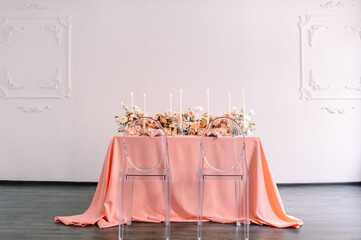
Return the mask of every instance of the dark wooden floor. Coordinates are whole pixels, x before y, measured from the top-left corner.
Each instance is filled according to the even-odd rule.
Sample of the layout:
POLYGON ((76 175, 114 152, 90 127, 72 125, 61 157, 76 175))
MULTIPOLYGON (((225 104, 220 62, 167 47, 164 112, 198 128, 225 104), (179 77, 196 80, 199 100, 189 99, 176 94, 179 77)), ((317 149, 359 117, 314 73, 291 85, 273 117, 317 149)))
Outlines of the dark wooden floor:
MULTIPOLYGON (((0 183, 0 240, 11 239, 68 239, 117 240, 117 227, 105 229, 100 229, 96 226, 81 227, 67 226, 53 221, 56 215, 71 215, 81 213, 86 210, 89 205, 95 190, 95 186, 87 185, 55 184, 28 184, 0 183)), ((250 239, 288 239, 292 240, 305 239, 318 239, 322 240, 339 239, 361 239, 361 185, 311 185, 309 186, 280 186, 279 189, 287 214, 303 219, 305 223, 300 229, 289 228, 281 229, 266 226, 250 225, 250 239)), ((126 232, 127 239, 163 239, 164 229, 162 224, 134 223, 131 231, 126 232)), ((236 239, 235 224, 204 223, 205 239, 236 239)), ((196 223, 171 223, 171 239, 196 239, 196 223)))

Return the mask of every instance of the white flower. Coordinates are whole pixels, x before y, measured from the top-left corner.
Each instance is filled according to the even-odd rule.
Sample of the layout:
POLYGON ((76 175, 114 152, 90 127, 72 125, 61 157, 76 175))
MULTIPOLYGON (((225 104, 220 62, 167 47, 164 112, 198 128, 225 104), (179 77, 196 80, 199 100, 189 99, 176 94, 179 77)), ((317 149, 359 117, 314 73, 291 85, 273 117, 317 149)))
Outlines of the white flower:
POLYGON ((124 115, 119 119, 121 120, 119 120, 121 124, 124 124, 128 122, 128 117, 124 115))
POLYGON ((249 116, 251 116, 255 115, 255 111, 252 109, 250 109, 249 112, 249 116))
POLYGON ((138 106, 133 106, 133 109, 137 112, 141 111, 140 110, 140 107, 138 106))
POLYGON ((198 106, 194 107, 194 109, 196 112, 200 112, 204 110, 203 109, 202 106, 198 106))

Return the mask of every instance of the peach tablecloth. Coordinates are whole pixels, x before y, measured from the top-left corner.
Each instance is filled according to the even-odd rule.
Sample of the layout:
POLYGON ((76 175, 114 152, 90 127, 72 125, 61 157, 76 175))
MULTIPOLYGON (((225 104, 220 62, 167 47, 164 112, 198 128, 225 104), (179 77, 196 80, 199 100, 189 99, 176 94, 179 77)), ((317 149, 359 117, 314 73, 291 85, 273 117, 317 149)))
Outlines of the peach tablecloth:
MULTIPOLYGON (((249 169, 249 214, 251 222, 260 225, 264 224, 279 228, 292 227, 298 228, 303 224, 302 220, 286 215, 278 190, 269 168, 261 142, 259 137, 246 137, 246 150, 249 169)), ((196 176, 198 164, 200 147, 200 137, 191 136, 168 137, 170 161, 172 176, 172 195, 171 222, 196 222, 197 207, 197 185, 196 176)), ((55 222, 61 222, 67 225, 74 225, 83 226, 97 223, 101 229, 118 225, 119 173, 123 150, 123 136, 117 136, 112 139, 109 147, 95 194, 90 206, 83 214, 71 216, 55 217, 55 222)), ((132 221, 159 222, 164 220, 164 211, 163 190, 161 181, 136 181, 134 187, 132 221)), ((230 184, 222 184, 212 180, 209 186, 206 181, 205 189, 204 218, 211 221, 224 223, 235 222, 234 185, 230 184)))

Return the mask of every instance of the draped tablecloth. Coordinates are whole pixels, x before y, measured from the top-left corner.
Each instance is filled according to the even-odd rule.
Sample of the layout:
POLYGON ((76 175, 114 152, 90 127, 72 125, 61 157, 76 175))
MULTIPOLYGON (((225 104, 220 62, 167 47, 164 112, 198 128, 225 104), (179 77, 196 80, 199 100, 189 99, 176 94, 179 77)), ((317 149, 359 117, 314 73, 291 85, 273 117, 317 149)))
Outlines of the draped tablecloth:
MULTIPOLYGON (((286 214, 276 185, 269 168, 263 148, 259 137, 246 137, 246 150, 249 169, 249 216, 252 223, 282 228, 289 227, 299 228, 303 221, 286 214)), ((168 138, 170 165, 172 173, 171 208, 171 222, 195 222, 197 218, 197 172, 200 148, 200 137, 194 136, 177 136, 168 138)), ((118 225, 119 197, 119 175, 123 151, 123 136, 115 136, 111 142, 104 163, 96 191, 90 206, 82 215, 55 217, 55 222, 61 222, 67 225, 74 225, 83 226, 97 223, 101 229, 118 225)), ((132 221, 151 222, 157 222, 164 221, 164 210, 163 187, 161 181, 135 181, 134 186, 132 221)), ((203 219, 211 221, 225 223, 235 222, 235 207, 234 186, 230 180, 228 185, 217 181, 207 181, 205 187, 203 219)))

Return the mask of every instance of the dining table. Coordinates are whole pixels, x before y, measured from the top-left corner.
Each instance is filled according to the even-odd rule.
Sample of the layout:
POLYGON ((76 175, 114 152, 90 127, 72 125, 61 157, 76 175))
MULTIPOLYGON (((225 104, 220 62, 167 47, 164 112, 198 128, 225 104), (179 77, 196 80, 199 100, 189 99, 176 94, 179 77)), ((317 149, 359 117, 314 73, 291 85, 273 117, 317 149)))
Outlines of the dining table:
MULTIPOLYGON (((246 136, 245 141, 247 162, 249 177, 249 219, 252 224, 266 225, 278 228, 298 228, 303 224, 302 220, 286 214, 276 183, 272 175, 260 137, 254 136, 246 136)), ((201 136, 168 136, 168 146, 170 167, 172 175, 171 190, 171 205, 170 218, 171 222, 197 222, 197 172, 199 160, 201 136)), ((119 225, 119 177, 123 153, 124 136, 120 135, 112 138, 105 158, 96 190, 89 208, 82 214, 70 216, 56 216, 54 221, 69 225, 83 226, 97 224, 99 228, 107 228, 119 225)), ((164 222, 164 210, 163 187, 161 181, 135 181, 134 185, 131 217, 132 221, 147 222, 164 222)), ((232 181, 225 182, 219 181, 209 181, 205 186, 203 220, 222 223, 231 223, 236 221, 235 207, 234 186, 232 181)), ((142 150, 142 144, 139 139, 139 149, 142 150)))

